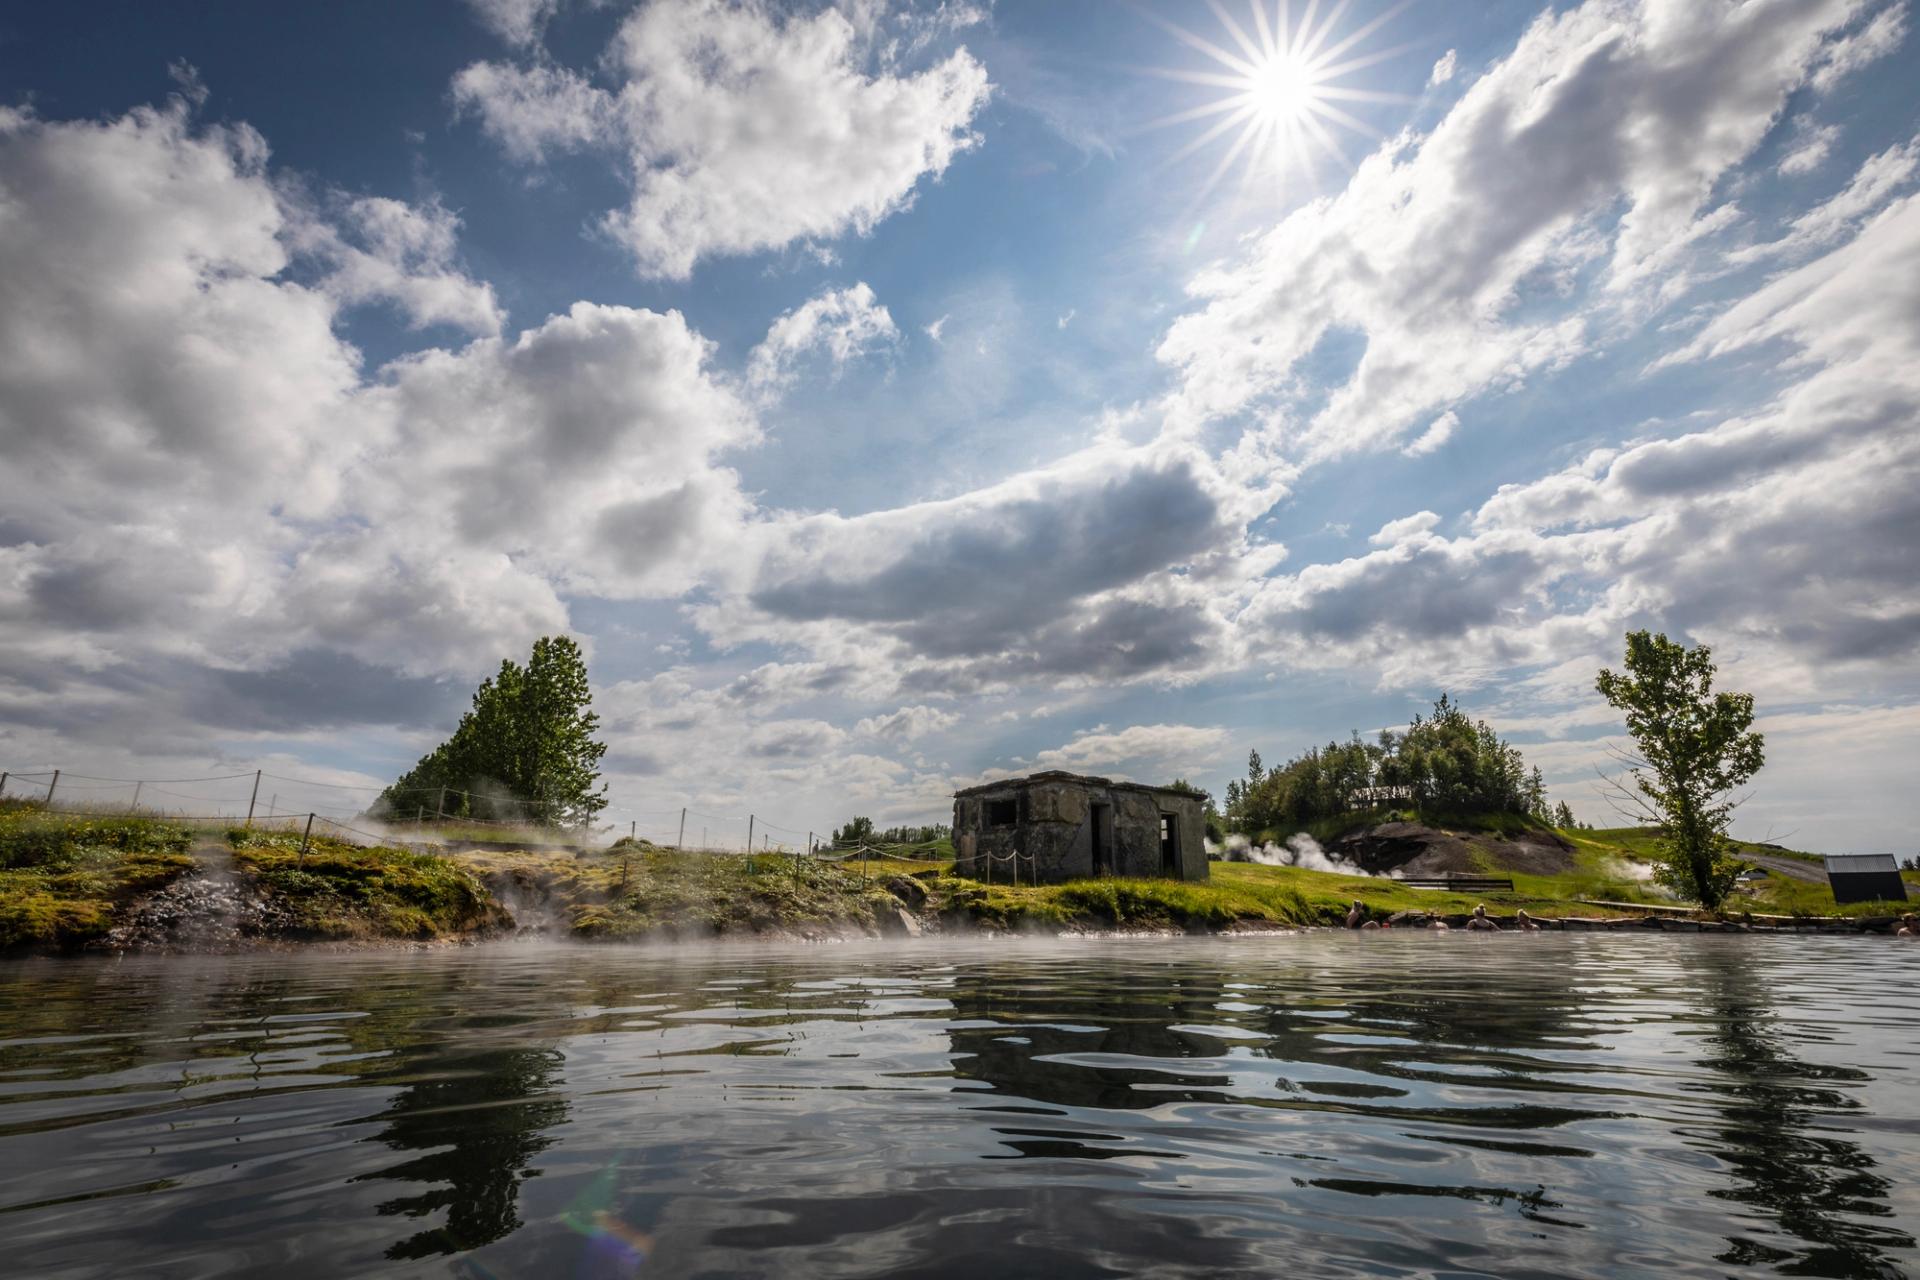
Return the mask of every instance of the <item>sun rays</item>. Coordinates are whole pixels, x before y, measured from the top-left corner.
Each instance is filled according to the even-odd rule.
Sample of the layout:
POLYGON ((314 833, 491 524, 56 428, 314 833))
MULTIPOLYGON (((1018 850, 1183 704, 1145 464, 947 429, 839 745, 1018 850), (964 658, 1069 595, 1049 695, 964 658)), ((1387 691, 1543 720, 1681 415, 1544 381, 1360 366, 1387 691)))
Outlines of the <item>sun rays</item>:
POLYGON ((1288 0, 1248 0, 1244 22, 1217 0, 1207 0, 1228 43, 1206 38, 1151 14, 1146 15, 1185 45, 1207 56, 1219 69, 1152 69, 1152 74, 1228 92, 1223 96, 1152 122, 1150 129, 1196 123, 1202 129, 1166 161, 1174 164, 1218 142, 1226 147, 1196 193, 1196 201, 1208 194, 1237 163, 1242 163, 1242 190, 1263 177, 1281 185, 1297 171, 1313 182, 1322 159, 1343 170, 1353 165, 1341 142, 1343 132, 1376 140, 1381 132, 1339 103, 1409 102, 1410 96, 1364 89, 1340 81, 1403 51, 1401 47, 1365 52, 1357 48, 1412 1, 1405 0, 1336 39, 1336 30, 1353 0, 1338 0, 1323 9, 1322 0, 1307 0, 1298 8, 1288 0))

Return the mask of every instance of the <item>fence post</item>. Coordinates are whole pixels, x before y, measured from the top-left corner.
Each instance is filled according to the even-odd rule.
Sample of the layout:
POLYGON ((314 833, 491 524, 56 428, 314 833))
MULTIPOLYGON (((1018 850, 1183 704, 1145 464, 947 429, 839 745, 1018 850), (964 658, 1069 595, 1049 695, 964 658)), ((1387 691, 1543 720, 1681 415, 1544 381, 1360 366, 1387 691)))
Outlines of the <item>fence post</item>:
POLYGON ((445 815, 444 804, 445 806, 446 788, 444 783, 439 789, 437 808, 437 818, 444 820, 445 815))
POLYGON ((753 832, 755 820, 755 816, 750 813, 749 822, 749 827, 746 844, 746 852, 749 857, 751 856, 751 840, 753 832))
POLYGON ((137 781, 130 806, 130 810, 137 811, 140 794, 144 784, 140 781, 137 781))
POLYGON ((6 783, 9 773, 6 771, 0 771, 0 796, 3 796, 6 783))
POLYGON ((684 852, 684 836, 686 820, 686 808, 683 806, 680 812, 679 831, 676 841, 676 852, 684 852))
POLYGON ((315 815, 310 812, 307 821, 297 862, 297 866, 303 866, 309 843, 315 815))
POLYGON ((250 827, 253 820, 262 771, 256 769, 256 775, 249 801, 249 807, 245 826, 250 827))
POLYGON ((53 772, 52 779, 49 784, 48 791, 45 803, 50 808, 61 772, 57 767, 53 772))

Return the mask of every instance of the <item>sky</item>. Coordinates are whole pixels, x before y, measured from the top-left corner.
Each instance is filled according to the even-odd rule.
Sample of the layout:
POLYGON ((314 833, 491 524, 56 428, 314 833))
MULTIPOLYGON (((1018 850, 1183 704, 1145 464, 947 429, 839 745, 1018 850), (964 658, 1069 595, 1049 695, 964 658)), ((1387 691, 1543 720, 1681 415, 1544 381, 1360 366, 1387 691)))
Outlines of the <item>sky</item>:
POLYGON ((670 839, 683 806, 710 843, 743 839, 745 815, 789 843, 863 813, 883 824, 945 820, 957 786, 1046 767, 1223 789, 1256 747, 1268 761, 1405 722, 1445 691, 1512 739, 1584 822, 1619 825, 1602 792, 1625 730, 1592 686, 1638 627, 1713 646, 1724 686, 1754 694, 1768 751, 1734 831, 1816 850, 1914 853, 1920 797, 1920 58, 1909 0, 1227 1, 452 0, 434 5, 11 5, 0 19, 0 770, 65 774, 65 798, 202 808, 243 804, 260 768, 263 806, 350 814, 451 730, 479 678, 544 634, 573 634, 588 652, 614 822, 670 839))

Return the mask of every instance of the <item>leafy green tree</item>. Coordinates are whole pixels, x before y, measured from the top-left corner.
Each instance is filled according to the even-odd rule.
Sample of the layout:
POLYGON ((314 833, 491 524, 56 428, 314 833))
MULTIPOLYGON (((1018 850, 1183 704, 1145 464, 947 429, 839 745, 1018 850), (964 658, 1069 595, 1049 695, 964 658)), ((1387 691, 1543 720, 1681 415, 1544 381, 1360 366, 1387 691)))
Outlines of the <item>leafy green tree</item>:
POLYGON ((1552 825, 1559 829, 1566 830, 1576 829, 1577 825, 1575 817, 1567 802, 1561 801, 1555 807, 1552 825))
POLYGON ((600 722, 590 708, 591 694, 584 659, 576 642, 564 636, 538 639, 525 667, 504 659, 498 672, 481 683, 454 734, 383 792, 376 807, 383 813, 400 816, 429 812, 455 818, 512 819, 556 826, 579 826, 590 822, 607 804, 604 786, 596 787, 606 744, 593 740, 600 722))
POLYGON ((1597 691, 1623 714, 1639 755, 1626 757, 1633 786, 1619 789, 1661 828, 1659 881, 1712 910, 1726 897, 1743 865, 1733 857, 1726 833, 1736 801, 1731 795, 1764 765, 1763 736, 1751 730, 1754 714, 1751 694, 1712 691, 1716 671, 1708 646, 1689 648, 1643 630, 1627 634, 1624 674, 1603 668, 1596 680, 1597 691))
POLYGON ((869 817, 860 816, 853 819, 833 832, 833 840, 836 845, 845 844, 864 844, 872 842, 876 836, 873 821, 869 817))

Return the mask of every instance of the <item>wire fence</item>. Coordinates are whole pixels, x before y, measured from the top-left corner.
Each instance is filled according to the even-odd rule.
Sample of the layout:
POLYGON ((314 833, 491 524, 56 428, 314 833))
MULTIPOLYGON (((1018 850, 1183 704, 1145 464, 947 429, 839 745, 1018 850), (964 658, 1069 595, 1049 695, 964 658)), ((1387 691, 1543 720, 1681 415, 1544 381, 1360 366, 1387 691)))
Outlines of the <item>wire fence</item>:
POLYGON ((682 806, 646 809, 610 804, 592 826, 567 829, 544 828, 520 819, 470 817, 446 813, 449 799, 497 803, 500 793, 438 787, 397 789, 376 784, 329 781, 257 769, 197 777, 131 778, 86 774, 50 766, 27 770, 0 769, 0 800, 35 800, 51 810, 80 817, 122 818, 140 814, 182 823, 236 825, 282 829, 312 825, 374 843, 415 847, 497 844, 572 849, 608 844, 622 837, 659 848, 692 852, 805 855, 824 861, 927 860, 927 846, 866 840, 836 844, 829 834, 774 822, 756 813, 727 816, 682 806), (392 807, 391 796, 417 792, 413 814, 392 807), (388 797, 387 811, 376 815, 368 810, 381 797, 388 797))

